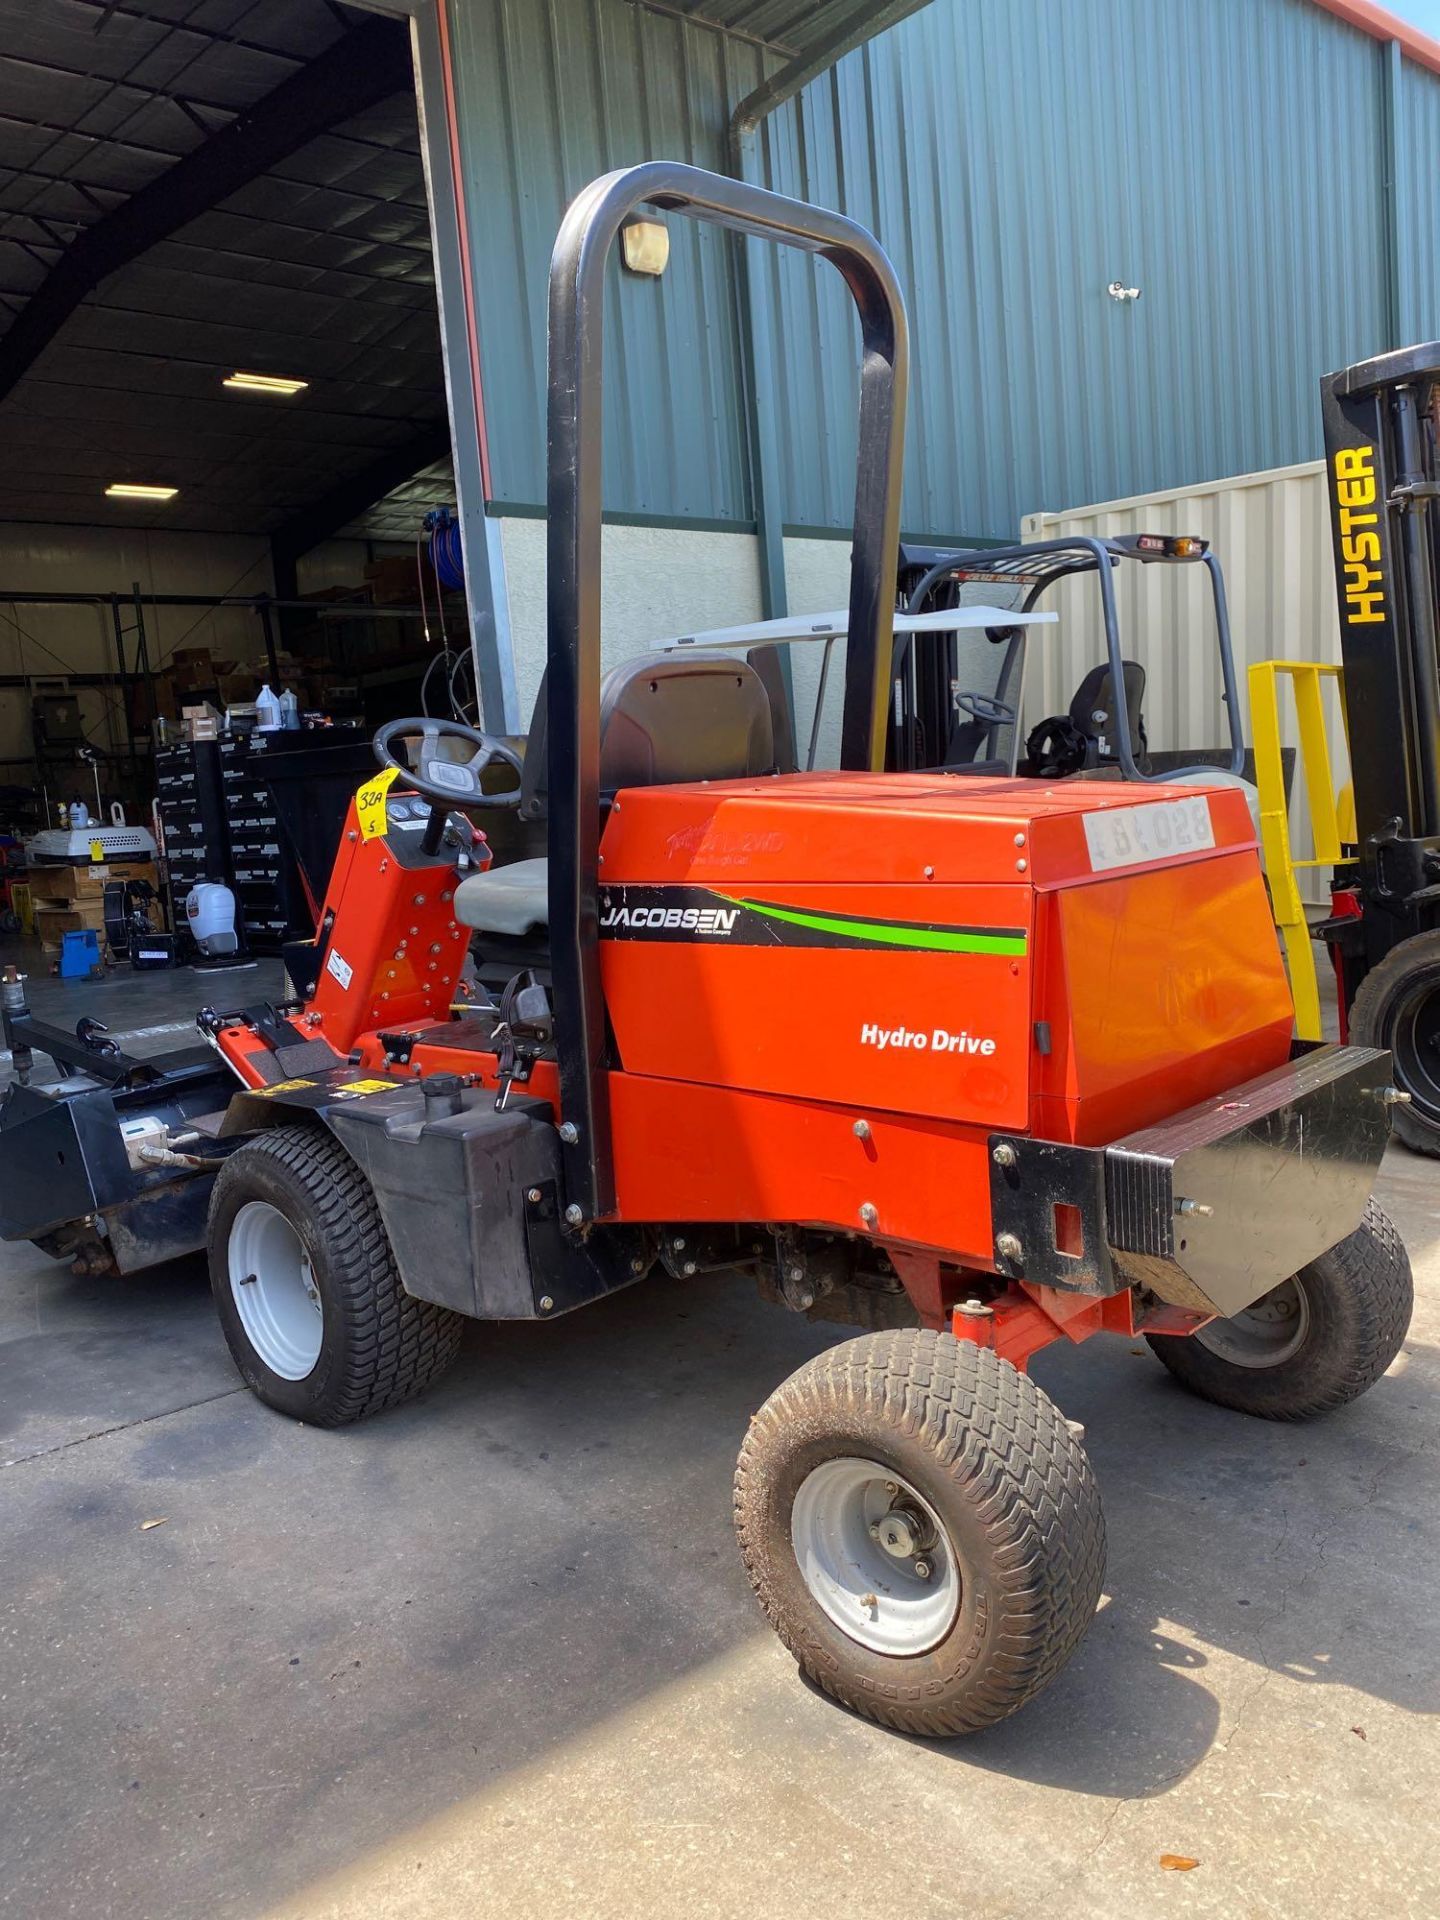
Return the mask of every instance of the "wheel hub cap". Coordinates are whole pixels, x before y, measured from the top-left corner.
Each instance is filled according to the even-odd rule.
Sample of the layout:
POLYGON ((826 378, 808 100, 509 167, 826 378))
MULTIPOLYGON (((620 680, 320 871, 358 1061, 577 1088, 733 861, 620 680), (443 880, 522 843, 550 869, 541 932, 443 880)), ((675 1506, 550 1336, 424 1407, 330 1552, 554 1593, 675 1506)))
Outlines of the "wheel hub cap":
POLYGON ((791 1539, 800 1573, 811 1596, 831 1620, 860 1645, 880 1654, 909 1657, 927 1652, 943 1641, 958 1615, 962 1590, 961 1563, 937 1514, 919 1492, 887 1466, 848 1455, 824 1462, 808 1475, 796 1493, 791 1520, 791 1539))
POLYGON ((257 1200, 244 1203, 232 1221, 228 1247, 228 1274, 232 1297, 243 1329, 258 1358, 273 1372, 286 1380, 304 1380, 318 1363, 323 1335, 323 1307, 310 1258, 292 1224, 272 1204, 257 1200))
POLYGON ((1214 1320, 1192 1336, 1217 1356, 1237 1366, 1261 1370, 1278 1366, 1298 1352, 1308 1333, 1310 1317, 1308 1301, 1303 1287, 1294 1278, 1285 1280, 1249 1308, 1230 1318, 1214 1320))
POLYGON ((927 1545, 933 1531, 918 1512, 911 1508, 895 1507, 870 1528, 872 1535, 886 1552, 896 1559, 913 1559, 920 1553, 922 1546, 927 1545))

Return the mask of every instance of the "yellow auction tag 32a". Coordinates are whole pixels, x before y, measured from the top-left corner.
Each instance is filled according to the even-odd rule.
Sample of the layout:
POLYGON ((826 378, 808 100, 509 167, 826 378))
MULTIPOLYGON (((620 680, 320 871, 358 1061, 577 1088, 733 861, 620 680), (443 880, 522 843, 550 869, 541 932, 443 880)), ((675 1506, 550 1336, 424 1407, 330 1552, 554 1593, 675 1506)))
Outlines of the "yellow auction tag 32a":
POLYGON ((387 768, 359 789, 356 796, 357 817, 362 841, 371 839, 383 833, 386 823, 386 797, 389 789, 398 776, 398 768, 387 768))

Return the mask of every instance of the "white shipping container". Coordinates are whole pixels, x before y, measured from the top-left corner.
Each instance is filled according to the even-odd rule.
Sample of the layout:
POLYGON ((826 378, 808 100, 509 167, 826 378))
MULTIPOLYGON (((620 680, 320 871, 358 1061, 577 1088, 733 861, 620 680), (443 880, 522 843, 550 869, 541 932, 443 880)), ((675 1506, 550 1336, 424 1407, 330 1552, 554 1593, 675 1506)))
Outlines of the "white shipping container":
MULTIPOLYGON (((1208 540, 1224 571, 1245 743, 1251 745, 1247 677, 1251 663, 1272 658, 1339 663, 1339 632, 1324 463, 1316 462, 1023 519, 1022 537, 1026 542, 1078 534, 1100 537, 1145 532, 1198 535, 1208 540)), ((1208 573, 1202 566, 1125 563, 1115 572, 1122 650, 1146 669, 1144 710, 1149 745, 1156 750, 1206 749, 1228 744, 1208 573)), ((1027 727, 1046 715, 1064 713, 1086 670, 1106 657, 1098 593, 1094 574, 1061 581, 1038 604, 1058 610, 1061 623, 1033 637, 1027 669, 1025 705, 1027 727)), ((1327 695, 1327 722, 1337 786, 1349 779, 1338 697, 1327 695)), ((1302 774, 1297 766, 1290 800, 1296 855, 1311 853, 1302 774)), ((1299 874, 1302 896, 1316 905, 1329 899, 1323 871, 1299 874)), ((1283 745, 1298 747, 1292 704, 1281 686, 1283 745)))

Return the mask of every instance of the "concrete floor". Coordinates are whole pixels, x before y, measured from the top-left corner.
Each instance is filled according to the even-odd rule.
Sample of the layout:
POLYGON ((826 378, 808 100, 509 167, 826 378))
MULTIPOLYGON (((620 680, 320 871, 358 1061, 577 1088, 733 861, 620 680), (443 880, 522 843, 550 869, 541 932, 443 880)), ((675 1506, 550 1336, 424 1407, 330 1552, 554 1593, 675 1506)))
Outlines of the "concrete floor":
MULTIPOLYGON (((1440 1763, 1436 1434, 1440 1403, 1440 1169, 1393 1150, 1382 1183, 1416 1262, 1419 1302, 1412 1338, 1385 1381, 1347 1413, 1295 1430, 1252 1422, 1192 1400, 1128 1340, 1039 1356, 1035 1375, 1086 1430, 1106 1498, 1111 1548, 1106 1600, 1084 1647, 1053 1690, 1008 1724, 962 1743, 910 1742, 850 1717, 804 1686, 752 1602, 729 1530, 729 1475, 748 1415, 782 1375, 835 1337, 757 1302, 744 1282, 653 1283, 553 1325, 471 1329, 459 1364, 427 1401, 336 1435, 289 1425, 240 1390, 212 1316, 202 1265, 188 1261, 129 1284, 81 1282, 27 1247, 0 1249, 0 1909, 33 1920, 227 1920, 231 1916, 725 1916, 1022 1915, 1045 1905, 1070 1915, 1433 1916, 1440 1910, 1434 1783, 1440 1763), (1198 1858, 1193 1873, 1162 1871, 1162 1853, 1198 1858)), ((153 1029, 202 997, 188 974, 53 994, 59 1005, 153 1029)))

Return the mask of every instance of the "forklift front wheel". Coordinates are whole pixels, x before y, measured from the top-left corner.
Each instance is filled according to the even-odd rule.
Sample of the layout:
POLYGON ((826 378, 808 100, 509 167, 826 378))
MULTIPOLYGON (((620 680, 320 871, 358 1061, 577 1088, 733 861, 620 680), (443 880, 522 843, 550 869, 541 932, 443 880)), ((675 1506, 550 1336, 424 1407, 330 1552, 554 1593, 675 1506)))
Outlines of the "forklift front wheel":
POLYGON ((458 1352, 462 1317, 409 1296, 402 1286, 371 1185, 337 1140, 314 1124, 265 1131, 226 1159, 212 1191, 208 1236, 212 1291, 222 1328, 241 1376, 263 1402, 308 1424, 337 1427, 410 1398, 437 1378, 458 1352))
POLYGON ((1083 1449, 1052 1402, 1029 1378, 979 1346, 928 1330, 903 1330, 855 1338, 817 1357, 788 1379, 754 1415, 734 1478, 736 1527, 751 1583, 780 1638, 818 1685, 847 1707, 897 1730, 938 1737, 980 1730, 1017 1710, 1056 1677, 1082 1639, 1098 1603, 1105 1562, 1105 1532, 1098 1490, 1083 1449))
POLYGON ((1439 927, 1413 936, 1397 944, 1366 974, 1356 992, 1350 1014, 1350 1038, 1354 1043, 1390 1050, 1395 1084, 1411 1098, 1389 1109, 1393 1134, 1415 1153, 1440 1158, 1440 931, 1439 927))
POLYGON ((1212 1322, 1192 1335, 1146 1336, 1153 1351, 1171 1373, 1193 1392, 1220 1405, 1263 1418, 1295 1421, 1340 1408, 1367 1391, 1392 1363, 1408 1330, 1413 1304, 1413 1284, 1408 1257, 1395 1227, 1372 1197, 1356 1231, 1238 1315, 1212 1322))

